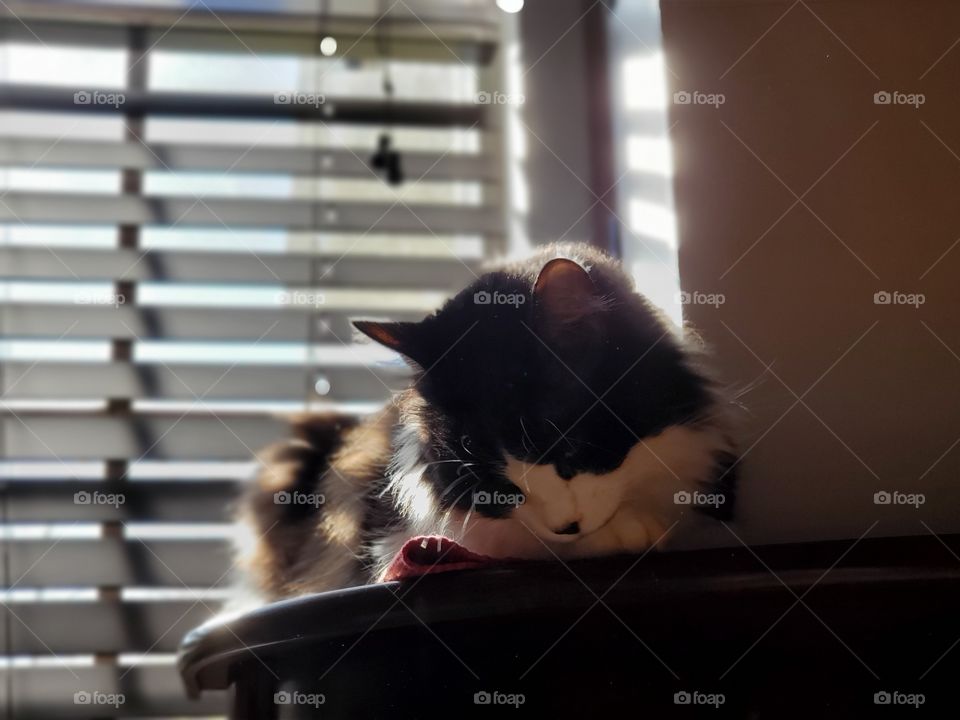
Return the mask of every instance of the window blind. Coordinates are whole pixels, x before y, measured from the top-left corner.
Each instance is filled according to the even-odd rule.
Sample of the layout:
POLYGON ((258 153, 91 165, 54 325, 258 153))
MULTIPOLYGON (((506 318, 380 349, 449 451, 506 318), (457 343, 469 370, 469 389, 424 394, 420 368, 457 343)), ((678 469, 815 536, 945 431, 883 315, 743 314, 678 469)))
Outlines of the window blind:
POLYGON ((324 406, 362 414, 379 406, 408 379, 401 363, 351 335, 351 317, 418 318, 469 280, 482 258, 504 247, 501 108, 477 101, 478 94, 501 87, 500 22, 493 2, 104 2, 6 1, 0 24, 0 478, 3 604, 0 712, 11 718, 55 718, 213 716, 225 712, 225 698, 186 701, 172 660, 181 635, 219 610, 232 579, 231 505, 242 482, 256 469, 253 452, 285 433, 285 414, 324 406), (385 131, 401 154, 404 183, 391 186, 370 159, 385 131))

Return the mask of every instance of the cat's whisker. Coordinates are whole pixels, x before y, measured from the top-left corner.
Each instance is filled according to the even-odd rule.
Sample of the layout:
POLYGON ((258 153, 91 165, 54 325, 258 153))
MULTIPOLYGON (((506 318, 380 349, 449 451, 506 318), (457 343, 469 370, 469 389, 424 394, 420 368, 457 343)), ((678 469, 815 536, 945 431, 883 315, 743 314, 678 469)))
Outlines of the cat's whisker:
MULTIPOLYGON (((462 468, 458 469, 457 478, 441 495, 441 499, 449 493, 462 482, 469 482, 469 478, 465 477, 460 474, 461 470, 465 468, 468 469, 477 463, 465 463, 462 468)), ((467 489, 452 502, 452 507, 455 507, 457 502, 468 492, 474 487, 469 485, 467 489)), ((479 483, 481 479, 472 471, 468 474, 479 483)))
POLYGON ((451 463, 461 463, 462 461, 458 459, 450 459, 448 460, 443 460, 433 461, 425 464, 424 467, 429 467, 440 464, 451 463))
MULTIPOLYGON (((450 508, 444 513, 442 522, 441 523, 441 535, 446 535, 446 528, 450 521, 452 513, 460 499, 474 488, 468 487, 465 491, 458 496, 453 502, 450 508)), ((471 503, 471 507, 467 514, 468 519, 471 512, 472 513, 475 506, 475 501, 471 503)), ((461 530, 461 537, 465 531, 461 530)))
POLYGON ((536 447, 529 435, 524 424, 523 417, 519 415, 519 422, 522 430, 521 441, 523 445, 525 452, 530 452, 536 449, 536 447), (527 448, 527 443, 529 440, 531 447, 527 448))
POLYGON ((531 465, 527 470, 523 472, 519 479, 521 483, 522 482, 526 489, 528 494, 531 492, 528 479, 527 478, 528 474, 532 471, 535 465, 531 465))
POLYGON ((468 488, 453 501, 452 506, 456 505, 466 492, 469 492, 473 486, 469 484, 471 477, 478 482, 480 479, 471 471, 469 471, 469 467, 475 465, 473 463, 465 464, 459 468, 458 467, 456 480, 447 488, 441 493, 440 498, 442 499, 457 488, 461 483, 468 482, 468 488), (469 477, 464 477, 461 473, 466 468, 469 472, 469 477))
MULTIPOLYGON (((462 473, 464 469, 469 470, 469 468, 476 464, 464 464, 459 468, 458 468, 456 473, 458 478, 462 477, 462 473)), ((475 478, 479 480, 471 470, 470 474, 475 478)))
POLYGON ((731 398, 734 400, 738 400, 743 396, 751 392, 766 382, 770 373, 772 372, 772 367, 774 363, 771 363, 769 368, 767 368, 753 380, 744 385, 736 388, 731 391, 731 398))
POLYGON ((469 482, 469 478, 458 476, 458 478, 447 488, 440 495, 441 499, 446 498, 447 494, 453 491, 457 486, 463 482, 469 482))
POLYGON ((564 432, 562 432, 558 426, 548 418, 544 418, 550 425, 556 429, 559 434, 560 438, 564 440, 569 446, 574 447, 573 443, 569 440, 564 432))
POLYGON ((470 509, 465 516, 463 524, 461 528, 460 539, 461 539, 466 535, 468 523, 473 513, 476 504, 472 504, 470 509))

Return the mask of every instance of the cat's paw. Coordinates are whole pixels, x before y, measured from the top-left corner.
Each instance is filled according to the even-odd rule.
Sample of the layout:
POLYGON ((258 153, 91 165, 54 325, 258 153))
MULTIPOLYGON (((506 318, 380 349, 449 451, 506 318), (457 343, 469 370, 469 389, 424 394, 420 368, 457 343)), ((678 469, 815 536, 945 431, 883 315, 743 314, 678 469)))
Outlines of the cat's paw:
POLYGON ((569 556, 574 557, 587 557, 625 553, 640 553, 663 541, 665 534, 662 524, 651 517, 628 512, 619 512, 601 528, 569 546, 569 556))

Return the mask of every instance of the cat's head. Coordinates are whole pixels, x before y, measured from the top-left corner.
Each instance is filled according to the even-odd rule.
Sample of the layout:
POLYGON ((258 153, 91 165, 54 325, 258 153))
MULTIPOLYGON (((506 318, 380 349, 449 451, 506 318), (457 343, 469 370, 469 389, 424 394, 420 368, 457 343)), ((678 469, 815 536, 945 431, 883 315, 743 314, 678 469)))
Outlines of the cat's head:
POLYGON ((574 541, 604 525, 616 510, 628 485, 624 476, 643 441, 674 425, 695 422, 708 410, 710 394, 705 381, 688 366, 687 357, 673 329, 634 288, 616 262, 592 249, 569 246, 549 249, 532 260, 482 275, 434 314, 417 323, 356 323, 361 332, 406 357, 418 375, 402 421, 420 449, 425 482, 439 510, 454 508, 492 518, 517 517, 539 536, 554 542, 574 541))

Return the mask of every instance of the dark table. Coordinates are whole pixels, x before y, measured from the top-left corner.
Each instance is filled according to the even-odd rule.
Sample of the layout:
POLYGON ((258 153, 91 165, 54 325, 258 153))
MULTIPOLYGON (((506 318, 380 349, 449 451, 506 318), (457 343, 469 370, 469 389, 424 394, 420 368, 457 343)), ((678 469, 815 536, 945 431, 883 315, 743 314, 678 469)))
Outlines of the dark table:
POLYGON ((960 535, 935 537, 931 535, 647 554, 570 562, 524 563, 483 570, 461 571, 292 599, 197 629, 184 639, 179 666, 189 694, 234 686, 233 718, 390 718, 510 716, 564 717, 800 717, 955 716, 960 704, 960 535))

